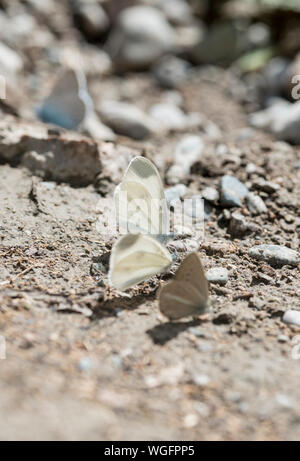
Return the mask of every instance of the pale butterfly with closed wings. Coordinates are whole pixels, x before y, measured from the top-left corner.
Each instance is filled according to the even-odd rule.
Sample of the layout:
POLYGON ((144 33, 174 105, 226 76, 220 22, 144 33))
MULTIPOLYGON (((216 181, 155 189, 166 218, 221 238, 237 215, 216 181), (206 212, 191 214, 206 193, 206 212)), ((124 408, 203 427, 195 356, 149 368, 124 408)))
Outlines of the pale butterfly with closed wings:
POLYGON ((143 157, 138 156, 131 161, 126 171, 122 183, 116 188, 114 196, 118 225, 121 233, 140 233, 154 236, 159 240, 167 239, 169 232, 169 212, 165 196, 161 179, 157 169, 151 161, 143 157))
POLYGON ((169 213, 159 173, 151 161, 142 157, 136 157, 130 163, 126 171, 122 182, 115 190, 115 204, 118 224, 121 232, 130 232, 121 237, 113 247, 110 260, 109 282, 116 288, 122 291, 155 275, 164 272, 171 266, 173 259, 163 243, 168 239, 169 231, 169 213))

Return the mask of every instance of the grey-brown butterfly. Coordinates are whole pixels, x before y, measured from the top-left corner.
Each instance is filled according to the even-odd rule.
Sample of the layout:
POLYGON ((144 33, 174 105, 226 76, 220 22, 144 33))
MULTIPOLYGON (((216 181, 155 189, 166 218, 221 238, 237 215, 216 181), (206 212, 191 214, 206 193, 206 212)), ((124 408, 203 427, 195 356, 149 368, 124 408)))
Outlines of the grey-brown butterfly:
POLYGON ((161 312, 170 319, 175 320, 182 317, 199 315, 205 313, 208 309, 210 305, 209 292, 209 287, 199 255, 195 251, 186 257, 178 269, 174 279, 162 287, 159 291, 159 304, 161 312))

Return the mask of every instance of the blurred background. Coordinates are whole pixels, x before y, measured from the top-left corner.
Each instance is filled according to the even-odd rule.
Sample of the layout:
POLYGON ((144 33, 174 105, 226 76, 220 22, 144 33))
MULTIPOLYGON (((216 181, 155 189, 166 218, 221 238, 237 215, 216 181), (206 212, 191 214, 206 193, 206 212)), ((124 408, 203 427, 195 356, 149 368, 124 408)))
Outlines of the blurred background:
MULTIPOLYGON (((298 94, 297 85, 300 72, 300 6, 297 0, 92 0, 46 0, 41 2, 37 0, 0 0, 0 72, 7 79, 6 99, 1 102, 2 110, 26 119, 43 118, 37 107, 41 106, 61 77, 62 69, 70 67, 85 74, 93 104, 93 118, 83 129, 95 138, 113 140, 116 133, 135 138, 145 137, 140 133, 132 133, 112 120, 112 112, 122 110, 106 102, 130 102, 160 121, 166 115, 157 108, 151 110, 151 101, 144 101, 152 95, 145 95, 145 86, 142 82, 143 75, 151 79, 153 98, 157 87, 173 90, 181 86, 201 70, 207 80, 225 87, 243 106, 252 125, 273 132, 281 139, 295 143, 300 142, 300 110, 290 104, 297 102, 298 94), (231 72, 220 75, 219 67, 227 69, 231 72), (135 80, 132 75, 137 73, 140 77, 135 80)), ((46 115, 45 121, 60 123, 57 116, 49 120, 46 115)), ((180 96, 170 92, 169 100, 180 96)), ((67 79, 63 85, 70 87, 67 79)))

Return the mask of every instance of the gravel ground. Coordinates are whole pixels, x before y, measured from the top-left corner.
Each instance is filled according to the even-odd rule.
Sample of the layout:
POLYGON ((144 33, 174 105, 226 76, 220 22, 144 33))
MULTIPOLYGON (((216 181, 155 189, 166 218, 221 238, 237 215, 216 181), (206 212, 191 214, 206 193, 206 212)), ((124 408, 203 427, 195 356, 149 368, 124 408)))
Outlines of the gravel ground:
MULTIPOLYGON (((105 164, 105 151, 116 157, 113 165, 106 159, 108 179, 101 178, 95 186, 73 187, 67 183, 58 183, 35 176, 19 162, 3 163, 0 167, 0 281, 0 334, 6 338, 7 357, 0 362, 1 439, 101 440, 295 440, 300 438, 299 363, 292 354, 300 327, 283 323, 282 316, 286 310, 299 310, 300 266, 270 264, 264 260, 256 260, 248 254, 249 249, 258 244, 273 244, 299 249, 300 170, 295 169, 300 154, 298 149, 247 127, 247 117, 241 105, 219 83, 209 83, 199 74, 181 88, 186 112, 200 111, 204 118, 220 127, 216 138, 201 128, 205 144, 204 157, 183 180, 192 194, 209 186, 217 188, 223 175, 232 174, 263 198, 268 212, 252 216, 244 204, 240 209, 230 209, 231 214, 238 211, 246 222, 246 231, 234 239, 230 231, 229 217, 218 201, 205 224, 205 237, 199 249, 206 270, 219 267, 228 269, 228 282, 224 285, 211 283, 212 310, 206 316, 170 323, 160 315, 155 291, 168 275, 140 285, 123 296, 108 287, 102 263, 111 249, 111 238, 98 232, 95 225, 102 199, 99 193, 106 183, 109 198, 121 175, 113 173, 115 166, 122 172, 127 162, 116 153, 118 148, 131 155, 140 153, 155 161, 164 179, 172 158, 172 149, 183 134, 199 132, 193 128, 180 133, 153 137, 145 143, 119 137, 116 144, 102 143, 99 148, 105 164), (276 191, 267 187, 266 180, 277 184, 276 191)), ((136 96, 145 106, 161 93, 147 76, 133 77, 136 96)), ((115 84, 112 78, 105 82, 108 88, 115 84)))

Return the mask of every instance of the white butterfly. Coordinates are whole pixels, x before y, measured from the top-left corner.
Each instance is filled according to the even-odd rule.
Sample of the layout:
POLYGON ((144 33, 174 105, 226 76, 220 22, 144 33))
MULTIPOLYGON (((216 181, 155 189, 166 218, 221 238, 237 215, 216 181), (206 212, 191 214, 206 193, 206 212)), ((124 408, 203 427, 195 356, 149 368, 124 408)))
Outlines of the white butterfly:
POLYGON ((162 243, 169 237, 169 213, 161 179, 157 170, 152 162, 142 157, 136 157, 130 163, 125 173, 123 181, 116 189, 114 197, 118 224, 120 232, 128 233, 119 240, 113 247, 110 262, 109 280, 114 287, 121 291, 148 279, 154 275, 166 271, 172 263, 172 256, 162 243))
POLYGON ((142 157, 136 157, 130 163, 125 173, 124 178, 120 185, 116 188, 115 195, 115 204, 119 229, 121 233, 130 233, 135 234, 140 233, 155 236, 160 240, 163 240, 162 236, 167 236, 169 232, 169 213, 161 179, 156 168, 150 160, 142 157))
POLYGON ((77 70, 69 69, 64 71, 62 75, 58 79, 51 93, 37 110, 38 117, 45 123, 51 123, 62 127, 66 129, 75 130, 79 129, 84 123, 86 118, 93 110, 93 103, 88 92, 86 80, 84 73, 77 70))
POLYGON ((159 291, 159 304, 161 312, 170 319, 174 320, 186 316, 192 316, 202 314, 208 309, 210 305, 208 284, 200 258, 195 251, 187 256, 181 264, 173 280, 162 287, 159 291))
POLYGON ((118 290, 123 291, 130 287, 148 279, 152 276, 158 274, 167 270, 172 263, 172 256, 164 246, 156 239, 148 235, 136 234, 127 234, 119 239, 113 248, 110 259, 109 282, 118 290))

